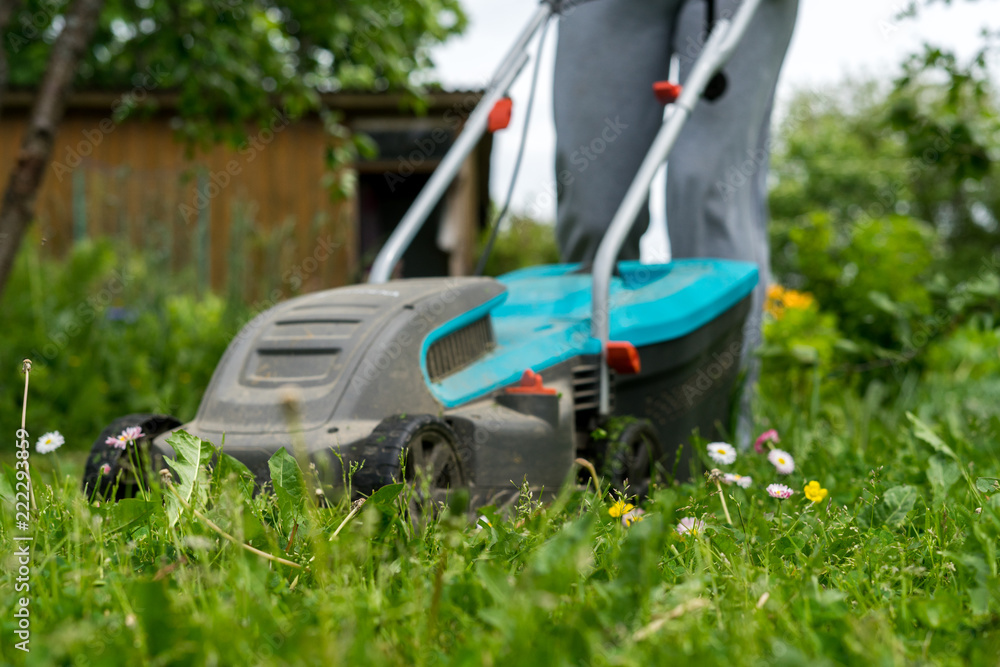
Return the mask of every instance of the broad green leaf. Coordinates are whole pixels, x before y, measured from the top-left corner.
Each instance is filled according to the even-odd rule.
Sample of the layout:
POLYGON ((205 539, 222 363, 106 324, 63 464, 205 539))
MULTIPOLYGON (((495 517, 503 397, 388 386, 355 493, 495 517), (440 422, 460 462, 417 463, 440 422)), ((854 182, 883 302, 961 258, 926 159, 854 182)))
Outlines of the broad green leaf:
MULTIPOLYGON (((208 443, 182 430, 174 432, 166 441, 172 447, 175 453, 175 459, 166 458, 166 462, 178 477, 173 489, 184 501, 190 503, 199 473, 203 449, 208 443)), ((168 525, 173 526, 177 521, 183 510, 183 505, 171 492, 167 492, 165 496, 167 501, 168 525)))
POLYGON ((290 532, 295 524, 301 523, 304 516, 304 509, 306 490, 303 474, 296 461, 284 448, 280 448, 268 461, 272 484, 275 492, 281 517, 282 527, 286 534, 290 532))
POLYGON ((879 517, 886 523, 894 525, 902 522, 913 508, 918 496, 917 490, 913 487, 908 485, 900 485, 887 490, 878 508, 879 517))
POLYGON ((109 534, 129 529, 147 521, 149 516, 162 505, 156 501, 147 501, 141 498, 126 498, 116 503, 107 505, 106 510, 101 512, 105 519, 105 532, 109 534))
POLYGON ((397 483, 384 486, 375 491, 370 497, 368 502, 372 503, 378 507, 388 507, 399 495, 403 488, 404 483, 397 483))
POLYGON ((914 427, 914 436, 929 445, 936 451, 946 455, 957 461, 959 456, 937 435, 933 432, 931 428, 912 413, 908 412, 905 414, 914 427))
POLYGON ((15 470, 6 464, 3 464, 0 473, 0 499, 13 503, 15 495, 15 487, 16 475, 15 470))
POLYGON ((936 501, 942 501, 951 486, 961 478, 961 472, 957 463, 953 460, 939 454, 936 454, 929 459, 928 463, 927 476, 932 486, 936 501))
POLYGON ((1000 491, 1000 479, 984 477, 980 477, 976 479, 975 485, 977 490, 982 493, 991 493, 1000 491))
POLYGON ((253 495, 255 482, 255 477, 251 471, 240 461, 229 455, 224 453, 220 453, 217 471, 219 481, 225 482, 235 477, 236 482, 241 493, 247 500, 251 499, 253 495))

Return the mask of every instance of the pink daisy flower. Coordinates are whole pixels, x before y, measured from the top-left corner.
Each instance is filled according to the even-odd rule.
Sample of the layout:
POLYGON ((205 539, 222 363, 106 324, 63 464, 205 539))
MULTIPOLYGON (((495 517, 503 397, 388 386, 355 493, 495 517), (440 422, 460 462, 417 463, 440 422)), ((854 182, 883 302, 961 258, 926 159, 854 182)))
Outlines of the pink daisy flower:
POLYGON ((106 439, 105 444, 122 450, 126 449, 129 443, 133 443, 140 438, 145 436, 140 426, 133 426, 125 428, 118 436, 113 436, 106 439))
POLYGON ((764 453, 764 445, 769 442, 780 443, 780 438, 778 432, 774 429, 769 429, 760 434, 754 443, 754 448, 757 453, 764 453))
POLYGON ((769 484, 766 488, 768 494, 772 497, 778 499, 786 499, 790 497, 794 494, 793 490, 787 486, 782 484, 769 484))

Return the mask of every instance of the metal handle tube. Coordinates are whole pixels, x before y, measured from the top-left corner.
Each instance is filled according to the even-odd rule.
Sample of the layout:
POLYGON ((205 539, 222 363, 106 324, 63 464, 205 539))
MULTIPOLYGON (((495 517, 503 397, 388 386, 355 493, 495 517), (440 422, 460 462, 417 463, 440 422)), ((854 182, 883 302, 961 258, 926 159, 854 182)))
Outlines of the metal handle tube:
POLYGON ((609 306, 611 276, 621 247, 639 212, 646 204, 651 183, 658 168, 666 160, 680 133, 711 79, 729 59, 748 26, 762 0, 744 0, 733 20, 719 20, 706 43, 670 115, 661 128, 618 209, 597 251, 592 270, 592 307, 591 336, 601 342, 601 359, 599 377, 599 413, 606 416, 610 411, 609 375, 606 353, 610 335, 609 306))
POLYGON ((489 115, 496 102, 501 99, 529 59, 526 49, 531 39, 553 13, 550 3, 542 3, 517 41, 507 54, 483 97, 470 115, 464 127, 413 203, 386 242, 375 259, 369 278, 368 283, 383 283, 389 280, 396 265, 416 235, 455 177, 467 157, 473 150, 487 128, 489 115))

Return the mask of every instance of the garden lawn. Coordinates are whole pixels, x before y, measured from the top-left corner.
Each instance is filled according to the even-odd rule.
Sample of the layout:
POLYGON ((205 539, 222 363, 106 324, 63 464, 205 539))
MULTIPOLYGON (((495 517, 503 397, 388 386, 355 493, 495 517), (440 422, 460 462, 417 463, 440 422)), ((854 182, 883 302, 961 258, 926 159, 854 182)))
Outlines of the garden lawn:
MULTIPOLYGON (((63 460, 60 478, 55 454, 31 454, 37 471, 29 593, 16 593, 14 510, 5 499, 0 526, 6 563, 0 575, 1 643, 4 662, 33 665, 440 664, 550 665, 753 664, 999 664, 1000 620, 998 452, 1000 380, 903 380, 892 398, 875 382, 862 397, 828 388, 805 403, 764 396, 760 423, 776 428, 797 469, 780 476, 764 454, 743 451, 724 471, 753 476, 752 486, 722 485, 733 524, 728 526, 717 489, 700 475, 688 484, 662 486, 643 507, 645 514, 628 528, 608 513, 616 497, 570 486, 545 505, 523 496, 515 512, 505 517, 487 510, 479 520, 445 511, 418 528, 406 517, 408 489, 390 488, 352 514, 347 500, 322 509, 305 500, 307 482, 290 456, 276 462, 278 494, 251 498, 239 480, 239 465, 219 466, 211 477, 196 468, 208 445, 189 437, 177 464, 180 483, 116 505, 89 504, 78 489, 79 455, 63 460), (30 654, 15 649, 14 601, 30 596, 30 654), (796 492, 787 501, 770 498, 764 486, 783 482, 796 492), (813 479, 830 492, 821 502, 811 502, 802 490, 813 479), (680 535, 676 526, 687 516, 702 530, 680 535), (241 542, 290 564, 242 548, 241 542)), ((14 476, 8 466, 0 495, 10 496, 14 476)))

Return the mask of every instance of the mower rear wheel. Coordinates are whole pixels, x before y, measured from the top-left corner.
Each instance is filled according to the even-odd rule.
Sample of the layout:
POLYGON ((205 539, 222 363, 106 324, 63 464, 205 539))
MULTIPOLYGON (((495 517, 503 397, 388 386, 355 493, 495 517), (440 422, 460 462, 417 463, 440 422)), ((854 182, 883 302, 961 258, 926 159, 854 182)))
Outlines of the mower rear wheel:
POLYGON ((138 482, 140 474, 144 485, 147 480, 144 469, 149 465, 149 445, 155 437, 182 425, 180 421, 170 415, 150 414, 131 414, 114 420, 103 430, 94 442, 86 462, 82 483, 83 491, 87 498, 112 499, 118 500, 138 494, 138 482), (135 470, 135 459, 129 456, 129 450, 122 450, 105 443, 108 438, 119 435, 127 427, 141 426, 144 435, 135 442, 140 470, 135 470))
POLYGON ((636 420, 627 424, 614 440, 606 443, 601 460, 600 472, 609 480, 612 488, 621 493, 627 492, 629 496, 634 496, 639 500, 644 500, 648 495, 652 481, 656 478, 662 451, 654 428, 648 420, 636 420))
POLYGON ((355 490, 368 494, 388 484, 402 481, 416 486, 418 493, 423 493, 423 483, 427 480, 427 497, 420 497, 421 501, 435 502, 446 500, 448 491, 467 486, 467 479, 457 449, 457 437, 449 425, 433 415, 397 415, 384 419, 366 440, 362 453, 365 463, 352 480, 355 490))

